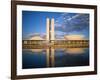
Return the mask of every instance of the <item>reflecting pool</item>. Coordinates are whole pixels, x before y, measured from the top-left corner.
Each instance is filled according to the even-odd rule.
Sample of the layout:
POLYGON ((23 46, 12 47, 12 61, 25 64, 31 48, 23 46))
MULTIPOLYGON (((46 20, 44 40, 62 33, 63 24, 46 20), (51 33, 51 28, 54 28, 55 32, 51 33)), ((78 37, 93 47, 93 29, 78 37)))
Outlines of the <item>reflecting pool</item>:
POLYGON ((89 64, 89 48, 61 48, 59 49, 49 48, 47 49, 23 49, 22 54, 22 68, 25 69, 37 68, 41 68, 56 67, 67 67, 82 66, 88 66, 89 64))

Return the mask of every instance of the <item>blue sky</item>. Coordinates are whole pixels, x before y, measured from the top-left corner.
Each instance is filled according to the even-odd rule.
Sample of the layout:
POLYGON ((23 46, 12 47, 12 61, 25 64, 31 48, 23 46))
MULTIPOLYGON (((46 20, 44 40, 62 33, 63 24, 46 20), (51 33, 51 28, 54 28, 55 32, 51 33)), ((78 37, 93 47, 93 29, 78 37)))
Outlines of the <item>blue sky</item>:
POLYGON ((89 37, 89 14, 72 13, 56 12, 47 12, 31 11, 22 11, 22 33, 23 39, 27 39, 36 34, 40 34, 42 36, 46 34, 46 20, 47 16, 49 18, 54 18, 55 20, 55 32, 56 36, 61 37, 64 35, 74 34, 83 35, 88 39, 89 37))

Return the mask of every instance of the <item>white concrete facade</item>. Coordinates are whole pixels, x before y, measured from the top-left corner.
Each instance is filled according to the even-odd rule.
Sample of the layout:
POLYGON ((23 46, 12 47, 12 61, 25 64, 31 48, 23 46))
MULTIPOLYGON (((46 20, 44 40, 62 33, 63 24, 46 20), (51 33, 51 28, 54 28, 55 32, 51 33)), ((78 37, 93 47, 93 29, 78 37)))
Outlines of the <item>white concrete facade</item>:
POLYGON ((50 40, 49 33, 50 29, 49 31, 50 27, 50 19, 48 17, 46 20, 46 40, 49 41, 50 40))
POLYGON ((54 27, 54 18, 51 19, 51 21, 48 17, 46 20, 46 39, 47 41, 54 40, 55 40, 55 36, 54 27))
POLYGON ((54 18, 52 18, 51 21, 51 40, 55 40, 55 36, 54 27, 54 18))

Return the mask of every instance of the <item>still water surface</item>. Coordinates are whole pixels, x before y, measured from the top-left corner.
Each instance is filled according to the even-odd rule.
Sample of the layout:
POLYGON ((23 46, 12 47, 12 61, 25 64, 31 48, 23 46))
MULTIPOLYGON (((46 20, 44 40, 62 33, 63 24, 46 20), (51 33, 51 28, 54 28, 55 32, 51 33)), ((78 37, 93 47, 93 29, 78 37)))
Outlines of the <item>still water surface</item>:
POLYGON ((66 67, 81 66, 88 66, 89 64, 89 48, 75 48, 59 49, 53 49, 49 48, 51 49, 23 49, 22 56, 22 64, 23 62, 22 68, 24 69, 39 68, 55 67, 66 67))

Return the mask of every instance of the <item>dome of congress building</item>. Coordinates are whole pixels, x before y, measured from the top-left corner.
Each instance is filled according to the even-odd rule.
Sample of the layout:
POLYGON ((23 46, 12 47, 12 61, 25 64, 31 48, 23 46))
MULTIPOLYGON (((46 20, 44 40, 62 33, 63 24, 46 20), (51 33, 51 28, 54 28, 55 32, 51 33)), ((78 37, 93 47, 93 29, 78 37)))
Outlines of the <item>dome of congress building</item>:
POLYGON ((44 40, 41 36, 37 35, 33 36, 29 39, 32 40, 44 40))
POLYGON ((64 39, 69 40, 84 40, 84 38, 85 40, 84 35, 66 35, 65 34, 64 39))

